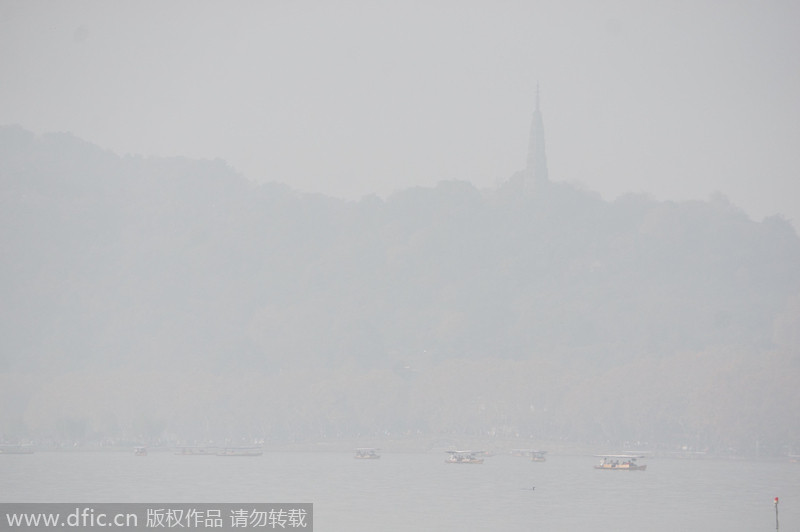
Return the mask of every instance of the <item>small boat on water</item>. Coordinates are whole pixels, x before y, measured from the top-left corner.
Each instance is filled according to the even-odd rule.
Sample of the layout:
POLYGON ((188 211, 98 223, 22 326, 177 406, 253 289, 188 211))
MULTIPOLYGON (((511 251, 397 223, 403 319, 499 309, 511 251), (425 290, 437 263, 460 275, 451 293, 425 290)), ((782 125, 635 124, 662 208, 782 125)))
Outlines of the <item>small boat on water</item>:
POLYGON ((217 455, 220 451, 220 448, 215 446, 207 446, 201 445, 199 446, 186 446, 178 447, 174 450, 174 454, 179 455, 190 455, 213 456, 217 455))
POLYGON ((260 447, 226 447, 221 449, 217 452, 217 456, 244 457, 261 456, 263 453, 263 449, 260 447))
POLYGON ((642 455, 594 455, 601 458, 602 458, 601 463, 594 466, 595 469, 608 470, 619 470, 632 471, 637 470, 642 471, 646 470, 647 466, 646 464, 638 464, 637 459, 646 458, 642 455))
POLYGON ((34 454, 34 446, 31 444, 0 444, 0 454, 34 454))
POLYGON ((483 451, 461 450, 451 450, 446 452, 450 454, 445 461, 446 463, 465 464, 482 464, 485 460, 482 458, 478 458, 478 455, 483 453, 483 451))
POLYGON ((377 452, 381 449, 375 448, 357 448, 355 454, 355 459, 379 459, 382 457, 377 452))
POLYGON ((546 460, 544 455, 548 452, 546 451, 530 449, 511 449, 511 456, 526 457, 530 456, 532 462, 545 462, 546 460))
POLYGON ((147 453, 147 448, 143 446, 138 446, 134 448, 134 455, 137 456, 147 456, 148 452, 147 453))

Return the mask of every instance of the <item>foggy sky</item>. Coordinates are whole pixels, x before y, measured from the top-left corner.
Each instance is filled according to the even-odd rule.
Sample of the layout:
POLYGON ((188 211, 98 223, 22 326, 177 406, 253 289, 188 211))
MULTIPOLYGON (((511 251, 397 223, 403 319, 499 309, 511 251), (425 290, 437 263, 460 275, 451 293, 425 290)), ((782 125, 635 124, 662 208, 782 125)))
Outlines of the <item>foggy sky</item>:
POLYGON ((431 186, 441 180, 464 179, 479 187, 491 187, 525 166, 528 129, 539 82, 551 180, 582 184, 610 199, 627 192, 643 192, 657 199, 706 199, 719 190, 756 220, 779 212, 800 225, 800 87, 800 4, 787 1, 686 2, 576 1, 295 2, 291 1, 81 1, 59 2, 0 0, 0 124, 18 124, 35 132, 66 131, 117 153, 224 159, 254 182, 280 181, 296 189, 354 199, 373 192, 383 196, 411 186, 431 186))

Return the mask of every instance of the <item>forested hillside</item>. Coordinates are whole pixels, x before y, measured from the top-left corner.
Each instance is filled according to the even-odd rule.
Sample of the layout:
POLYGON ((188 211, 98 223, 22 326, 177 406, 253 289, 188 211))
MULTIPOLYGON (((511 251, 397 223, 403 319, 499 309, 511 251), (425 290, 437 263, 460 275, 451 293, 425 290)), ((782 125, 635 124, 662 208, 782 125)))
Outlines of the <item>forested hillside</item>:
POLYGON ((800 376, 800 241, 790 224, 779 216, 754 222, 721 195, 704 202, 660 202, 633 194, 608 203, 594 193, 557 183, 531 199, 516 190, 513 178, 495 190, 478 190, 467 182, 450 182, 352 202, 249 181, 223 162, 117 156, 66 134, 36 136, 18 127, 0 127, 0 291, 0 438, 254 438, 278 441, 441 435, 617 442, 634 440, 704 449, 738 448, 748 453, 754 444, 778 454, 800 446, 800 399, 794 388, 800 376))

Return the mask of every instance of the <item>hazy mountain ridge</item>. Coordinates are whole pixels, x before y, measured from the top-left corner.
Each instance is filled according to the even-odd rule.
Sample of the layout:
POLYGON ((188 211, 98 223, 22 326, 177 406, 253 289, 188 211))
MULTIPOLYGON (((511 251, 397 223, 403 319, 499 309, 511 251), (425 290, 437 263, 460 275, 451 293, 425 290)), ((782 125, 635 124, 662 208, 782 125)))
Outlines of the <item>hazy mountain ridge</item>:
MULTIPOLYGON (((120 369, 173 372, 186 368, 201 375, 220 420, 234 404, 241 426, 227 433, 327 435, 411 430, 480 433, 501 423, 506 431, 581 438, 616 437, 662 437, 679 427, 682 435, 705 431, 690 400, 717 379, 714 364, 728 360, 736 371, 764 370, 758 360, 777 359, 790 376, 797 373, 800 278, 800 238, 779 216, 756 224, 720 196, 706 202, 658 202, 636 195, 606 203, 593 193, 556 183, 532 199, 515 193, 513 180, 497 190, 480 191, 465 182, 444 182, 434 188, 411 188, 384 200, 369 196, 356 203, 296 192, 277 184, 254 185, 220 161, 119 157, 64 133, 39 138, 19 128, 0 128, 0 189, 2 208, 2 368, 8 374, 70 374, 123 378, 120 369), (640 403, 622 425, 613 418, 597 429, 602 413, 590 413, 586 406, 605 396, 607 408, 630 402, 628 396, 609 399, 613 386, 593 379, 613 370, 636 378, 665 379, 664 388, 640 403), (683 373, 662 366, 678 360, 698 361, 705 380, 667 409, 676 421, 652 420, 642 407, 667 398, 683 373), (265 394, 291 411, 280 390, 306 406, 302 423, 250 403, 265 394), (241 399, 233 400, 234 380, 213 383, 205 372, 266 378, 271 392, 256 380, 238 390, 241 399), (278 370, 316 386, 305 400, 274 380, 278 370), (461 412, 457 405, 474 405, 480 415, 461 412), (423 372, 409 380, 400 367, 423 372), (427 414, 431 401, 444 405, 427 414), (465 365, 455 372, 454 359, 465 365)), ((187 404, 150 405, 167 430, 198 434, 187 404)), ((17 420, 28 407, 53 417, 51 391, 4 415, 17 420)), ((796 422, 782 429, 780 444, 797 437, 796 422)), ((717 426, 711 439, 734 438, 717 426)), ((157 384, 153 395, 167 397, 167 388, 157 384)), ((201 392, 184 382, 188 396, 201 392)))
MULTIPOLYGON (((7 142, 18 156, 3 171, 7 237, 11 270, 5 278, 22 301, 37 293, 29 283, 57 283, 41 304, 51 308, 61 297, 76 303, 88 297, 112 307, 120 302, 144 315, 161 312, 179 320, 179 314, 213 324, 227 315, 215 307, 238 313, 231 341, 259 309, 297 310, 302 318, 319 319, 318 327, 284 323, 279 327, 307 338, 312 329, 322 328, 330 341, 329 325, 343 318, 341 308, 362 326, 374 320, 385 351, 448 350, 448 354, 527 356, 544 347, 618 344, 665 352, 684 347, 699 348, 731 340, 763 344, 769 341, 771 324, 788 294, 799 292, 800 243, 789 225, 778 218, 755 224, 720 197, 711 202, 660 203, 632 195, 611 203, 564 185, 555 185, 548 197, 499 199, 497 192, 479 192, 467 183, 442 183, 435 189, 409 189, 385 201, 371 197, 356 203, 296 193, 276 185, 254 186, 219 161, 207 162, 116 157, 67 135, 46 136, 40 140, 17 130, 29 143, 7 142), (451 338, 432 332, 435 327, 455 327, 451 338), (685 338, 670 338, 672 326, 685 338), (69 283, 79 294, 63 294, 69 283)), ((131 321, 119 314, 119 327, 127 328, 131 321)), ((354 336, 345 326, 339 333, 354 336)))

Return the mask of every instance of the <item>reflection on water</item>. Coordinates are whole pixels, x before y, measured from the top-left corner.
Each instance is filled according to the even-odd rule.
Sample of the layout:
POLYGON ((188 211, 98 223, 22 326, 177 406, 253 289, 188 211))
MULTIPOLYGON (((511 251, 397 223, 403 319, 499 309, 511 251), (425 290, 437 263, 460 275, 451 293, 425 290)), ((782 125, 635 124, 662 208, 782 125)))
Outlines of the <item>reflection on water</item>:
POLYGON ((275 452, 256 457, 179 456, 151 451, 147 457, 136 457, 131 453, 44 453, 0 456, 0 491, 4 502, 313 502, 317 530, 330 532, 422 530, 493 530, 650 531, 701 530, 705 531, 774 530, 775 523, 773 497, 781 496, 781 530, 800 530, 800 463, 651 459, 646 472, 594 470, 594 457, 551 456, 543 464, 512 456, 494 456, 481 465, 444 464, 444 453, 400 454, 384 452, 381 460, 354 460, 351 453, 303 453, 275 452))

